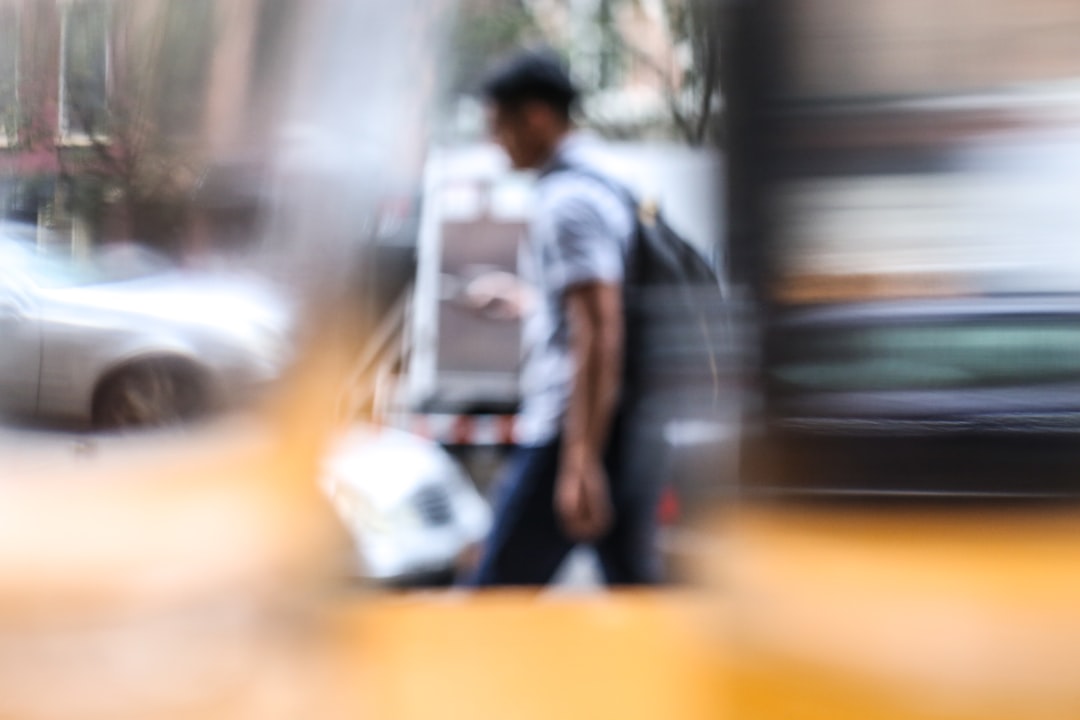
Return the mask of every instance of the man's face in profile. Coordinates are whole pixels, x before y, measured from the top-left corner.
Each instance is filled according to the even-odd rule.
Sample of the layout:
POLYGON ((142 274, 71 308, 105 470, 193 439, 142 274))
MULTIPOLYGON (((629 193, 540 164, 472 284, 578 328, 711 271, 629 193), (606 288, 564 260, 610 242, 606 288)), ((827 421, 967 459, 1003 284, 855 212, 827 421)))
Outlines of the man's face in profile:
POLYGON ((536 104, 528 104, 511 107, 492 102, 487 108, 487 117, 489 133, 494 142, 504 149, 515 169, 528 169, 540 167, 545 158, 543 148, 542 135, 536 125, 538 121, 537 114, 540 110, 536 104))

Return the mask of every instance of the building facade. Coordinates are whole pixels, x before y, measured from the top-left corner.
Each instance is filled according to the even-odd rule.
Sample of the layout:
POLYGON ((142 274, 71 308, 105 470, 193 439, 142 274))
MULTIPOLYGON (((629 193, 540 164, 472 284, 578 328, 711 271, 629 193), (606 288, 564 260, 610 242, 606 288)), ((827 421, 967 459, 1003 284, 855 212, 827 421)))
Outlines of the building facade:
POLYGON ((179 255, 200 251, 214 241, 205 216, 222 211, 221 205, 199 197, 199 189, 232 167, 257 165, 270 146, 276 108, 284 101, 285 75, 305 4, 291 0, 0 0, 0 215, 9 220, 31 223, 49 231, 40 236, 79 252, 96 243, 118 240, 142 242, 179 255))

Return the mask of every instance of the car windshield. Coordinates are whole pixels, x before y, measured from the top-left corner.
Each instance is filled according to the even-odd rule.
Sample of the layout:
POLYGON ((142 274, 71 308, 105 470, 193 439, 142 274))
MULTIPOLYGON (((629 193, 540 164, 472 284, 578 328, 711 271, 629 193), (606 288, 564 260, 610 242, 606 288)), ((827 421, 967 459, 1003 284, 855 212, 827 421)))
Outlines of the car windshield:
POLYGON ((818 330, 791 347, 793 352, 775 371, 780 382, 793 390, 820 392, 957 389, 1080 382, 1080 318, 1019 318, 932 324, 907 324, 893 327, 847 328, 840 330, 818 330))

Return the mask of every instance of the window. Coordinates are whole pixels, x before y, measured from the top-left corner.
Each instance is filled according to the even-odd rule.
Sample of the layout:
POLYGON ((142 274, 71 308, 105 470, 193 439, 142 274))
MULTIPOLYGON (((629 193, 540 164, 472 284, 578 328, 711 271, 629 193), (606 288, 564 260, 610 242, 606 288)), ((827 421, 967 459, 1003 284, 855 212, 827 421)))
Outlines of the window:
POLYGON ((18 106, 19 40, 19 17, 18 8, 10 4, 1 4, 0 9, 0 146, 13 144, 17 137, 18 106))
POLYGON ((159 81, 157 102, 158 124, 162 131, 171 136, 187 136, 199 134, 210 70, 210 58, 213 50, 215 3, 211 0, 168 0, 162 12, 163 34, 158 70, 159 81))
POLYGON ((67 0, 62 7, 60 75, 60 129, 62 140, 69 142, 79 142, 106 134, 108 81, 109 71, 109 47, 108 38, 109 16, 107 0, 67 0))
POLYGON ((807 392, 865 392, 947 390, 1074 383, 1080 381, 1080 329, 1075 318, 1034 314, 1021 318, 944 315, 937 318, 914 320, 898 316, 891 324, 886 320, 874 327, 809 328, 790 335, 789 345, 799 355, 780 365, 774 374, 791 389, 807 392))
POLYGON ((257 108, 256 112, 268 112, 272 96, 279 89, 282 58, 288 51, 291 34, 295 29, 297 22, 298 5, 296 0, 263 0, 259 12, 255 38, 255 45, 251 81, 252 98, 257 108))

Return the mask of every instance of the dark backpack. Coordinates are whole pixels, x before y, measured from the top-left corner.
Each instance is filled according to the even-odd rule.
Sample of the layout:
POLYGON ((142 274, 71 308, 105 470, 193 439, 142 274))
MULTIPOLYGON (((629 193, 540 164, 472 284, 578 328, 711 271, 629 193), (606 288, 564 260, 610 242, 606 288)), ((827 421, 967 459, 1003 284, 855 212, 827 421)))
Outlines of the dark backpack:
POLYGON ((633 211, 636 219, 634 234, 628 251, 624 284, 625 341, 623 396, 628 403, 659 399, 675 408, 687 404, 715 403, 719 395, 719 341, 724 325, 724 302, 717 273, 700 253, 668 225, 658 208, 646 206, 624 185, 591 168, 577 165, 565 165, 554 169, 560 172, 573 172, 597 180, 623 197, 633 211))

